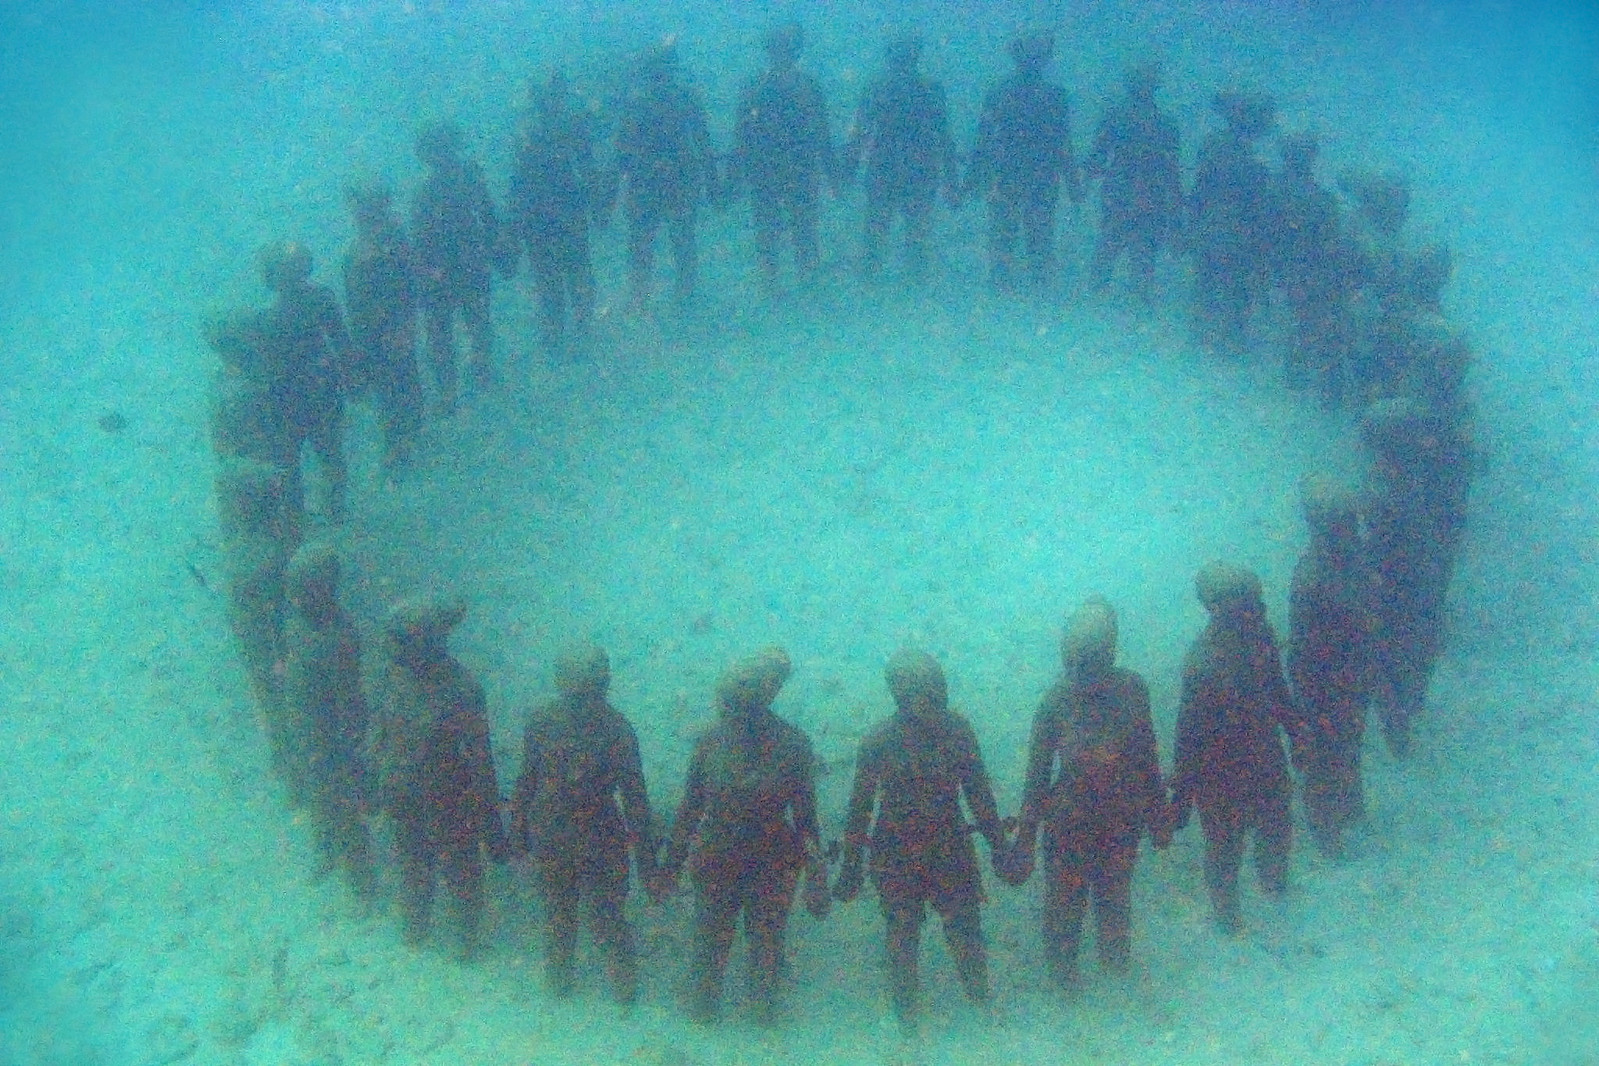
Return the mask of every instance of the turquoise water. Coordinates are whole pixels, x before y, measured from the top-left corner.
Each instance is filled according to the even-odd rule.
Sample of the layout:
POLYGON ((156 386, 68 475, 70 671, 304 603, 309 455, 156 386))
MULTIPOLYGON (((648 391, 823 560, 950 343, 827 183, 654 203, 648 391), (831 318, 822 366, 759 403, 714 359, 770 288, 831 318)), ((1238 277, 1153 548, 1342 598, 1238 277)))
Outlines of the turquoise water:
MULTIPOLYGON (((854 5, 410 4, 101 5, 17 1, 0 16, 0 669, 0 1063, 970 1063, 1590 1063, 1599 1061, 1599 819, 1595 812, 1599 387, 1599 22, 1580 5, 1248 3, 854 5), (1367 747, 1371 824, 1353 861, 1336 867, 1297 847, 1290 901, 1276 909, 1248 889, 1249 937, 1223 942, 1208 924, 1195 828, 1138 869, 1133 979, 1098 976, 1072 1004, 1049 992, 1037 939, 1038 887, 989 886, 988 928, 1001 1018, 985 1022, 964 1003, 937 938, 925 945, 926 1035, 906 1044, 887 1020, 875 903, 793 921, 788 1017, 777 1030, 690 1027, 677 1010, 689 903, 637 911, 646 953, 643 1003, 620 1016, 588 967, 578 999, 556 1004, 541 992, 534 901, 512 872, 495 875, 491 948, 473 965, 404 947, 390 915, 361 919, 335 880, 315 881, 311 839, 277 789, 226 618, 207 431, 208 316, 265 300, 254 279, 254 249, 282 236, 307 241, 328 281, 350 236, 340 192, 352 173, 381 171, 407 191, 419 177, 409 149, 419 117, 458 115, 501 196, 527 79, 560 62, 602 96, 632 49, 673 32, 725 145, 737 86, 757 68, 762 28, 790 15, 808 26, 808 63, 833 94, 835 133, 890 29, 922 26, 964 145, 1014 25, 1055 22, 1082 143, 1130 56, 1161 54, 1190 160, 1216 87, 1247 81, 1276 91, 1286 127, 1320 129, 1328 166, 1401 167, 1413 177, 1415 232, 1455 251, 1446 311, 1479 352, 1472 379, 1486 459, 1450 604, 1450 637, 1411 762, 1367 747)), ((836 271, 808 299, 771 311, 759 299, 744 213, 711 214, 702 229, 705 299, 692 315, 639 322, 623 313, 621 230, 600 237, 601 313, 592 360, 552 365, 539 350, 527 274, 498 288, 495 311, 507 388, 451 423, 429 426, 414 474, 386 483, 370 417, 354 420, 348 600, 371 645, 386 604, 423 589, 459 589, 473 602, 455 648, 487 686, 503 785, 513 778, 526 711, 550 693, 549 657, 576 634, 612 650, 616 703, 638 725, 653 802, 669 811, 720 669, 749 648, 783 642, 797 669, 777 708, 816 740, 825 832, 837 834, 856 739, 890 708, 880 664, 905 641, 935 651, 980 735, 1005 810, 1015 809, 1031 714, 1054 673, 1060 621, 1091 590, 1120 608, 1124 662, 1148 677, 1167 767, 1181 654, 1204 621, 1189 584, 1199 563, 1227 554, 1259 570, 1279 630, 1302 536, 1294 490, 1304 470, 1357 468, 1351 426, 1284 390, 1266 368, 1208 358, 1189 343, 1176 275, 1153 312, 1076 295, 1091 222, 1066 211, 1067 296, 1024 307, 983 290, 981 210, 939 214, 935 279, 925 290, 861 289, 845 271, 861 209, 858 192, 824 205, 823 256, 836 271)))

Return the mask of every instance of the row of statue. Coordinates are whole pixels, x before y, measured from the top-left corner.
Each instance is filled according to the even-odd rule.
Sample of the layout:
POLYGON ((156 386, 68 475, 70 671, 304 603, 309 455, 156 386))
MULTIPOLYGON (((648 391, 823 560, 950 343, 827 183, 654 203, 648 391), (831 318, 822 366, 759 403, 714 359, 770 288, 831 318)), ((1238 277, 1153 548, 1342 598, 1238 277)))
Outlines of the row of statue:
MULTIPOLYGON (((920 70, 917 37, 895 38, 886 49, 883 73, 868 84, 841 145, 833 135, 822 84, 800 65, 804 34, 786 25, 768 35, 766 68, 742 93, 729 151, 713 152, 705 107, 669 43, 648 49, 632 68, 612 117, 558 72, 537 87, 519 138, 503 204, 453 121, 427 124, 415 143, 426 172, 403 224, 386 180, 358 179, 346 191, 356 234, 342 266, 346 319, 331 291, 311 280, 313 261, 303 243, 284 242, 262 250, 262 275, 309 357, 292 388, 323 457, 338 462, 325 438, 338 430, 344 399, 366 396, 382 414, 391 462, 402 464, 427 413, 454 411, 464 376, 470 388, 490 387, 498 374, 490 301, 496 276, 513 277, 525 259, 539 301, 544 347, 556 355, 583 351, 591 341, 597 289, 592 242, 620 202, 626 225, 630 309, 641 312, 652 303, 655 246, 664 228, 675 257, 675 296, 688 301, 698 286, 697 218, 706 205, 748 199, 760 276, 775 294, 785 238, 802 279, 814 279, 821 266, 816 217, 825 188, 866 187, 860 270, 878 274, 895 225, 901 227, 907 278, 926 275, 937 205, 980 198, 987 204, 992 282, 1004 291, 1052 292, 1057 276, 1057 209, 1062 196, 1083 201, 1097 183, 1100 210, 1090 286, 1103 288, 1124 263, 1130 286, 1148 300, 1162 256, 1191 260, 1194 332, 1209 347, 1237 354, 1255 349, 1264 309, 1275 299, 1288 310, 1285 364, 1290 385, 1317 390, 1329 405, 1360 405, 1398 390, 1433 405, 1457 403, 1470 353, 1440 319, 1442 294, 1453 267, 1446 248, 1408 244, 1409 187, 1395 175, 1347 171, 1333 192, 1317 176, 1318 139, 1277 131, 1275 101, 1263 92, 1224 90, 1213 101, 1222 125, 1202 138, 1190 186, 1183 187, 1179 128, 1158 103, 1159 67, 1143 63, 1129 72, 1123 97, 1109 103, 1086 153, 1074 149, 1068 94, 1047 77, 1053 37, 1021 35, 1011 45, 1017 71, 987 94, 971 152, 955 151, 944 88, 920 70), (425 337, 426 372, 419 361, 418 322, 425 337)), ((228 337, 261 328, 247 318, 216 326, 225 359, 228 337)))
POLYGON ((1107 601, 1090 597, 1066 623, 1060 677, 1044 696, 1034 722, 1019 815, 1002 821, 973 728, 948 703, 943 667, 928 653, 908 648, 890 659, 885 674, 896 712, 862 740, 840 843, 824 849, 809 738, 772 711, 791 669, 783 649, 769 648, 728 668, 716 688, 717 721, 696 741, 675 819, 664 833, 653 816, 634 728, 608 701, 609 659, 600 648, 579 648, 554 662, 555 699, 530 716, 519 777, 507 799, 497 783, 484 690, 447 648, 465 607, 448 601, 404 604, 388 620, 373 699, 367 700, 355 624, 338 603, 339 555, 326 541, 301 545, 286 568, 286 616, 271 659, 255 672, 258 685, 281 678, 281 689, 268 693, 274 755, 293 802, 308 809, 325 862, 342 867, 363 902, 379 896, 372 826, 381 820, 393 832, 404 933, 415 944, 429 936, 432 899, 441 884, 453 905, 461 944, 468 955, 478 946, 487 862, 528 855, 544 902, 548 983, 555 994, 571 993, 580 913, 585 909, 618 1000, 632 1003, 638 984, 636 948, 625 905, 633 872, 653 900, 667 897, 688 869, 696 898, 688 1012, 701 1021, 717 1017, 732 938, 741 917, 750 943, 750 995, 757 1018, 771 1019, 784 966, 783 935, 797 896, 820 919, 834 900, 853 901, 870 873, 887 925, 888 975, 896 1017, 915 1028, 919 934, 928 909, 939 916, 963 986, 979 1005, 990 998, 979 907, 984 897, 973 834, 985 839, 995 875, 1012 886, 1030 878, 1042 833, 1045 957, 1057 982, 1075 988, 1085 913, 1094 907, 1101 964, 1115 973, 1129 966, 1131 879, 1142 838, 1163 849, 1196 811, 1205 842, 1204 874, 1217 927, 1232 935, 1242 931, 1238 878, 1250 839, 1263 892, 1284 893, 1292 835, 1290 766, 1298 772, 1312 837, 1323 856, 1341 858, 1346 831, 1364 816, 1360 766, 1367 708, 1375 705, 1396 753, 1409 743, 1407 684, 1429 668, 1381 602, 1392 591, 1372 564, 1355 496, 1313 485, 1304 500, 1311 541, 1294 574, 1286 668, 1254 574, 1220 562, 1198 572, 1195 589, 1211 620, 1185 658, 1172 774, 1162 774, 1145 680, 1117 663, 1117 614, 1107 601))
POLYGON ((1440 317, 1448 254, 1404 243, 1409 194, 1400 180, 1348 176, 1340 199, 1317 182, 1313 138, 1283 137, 1276 167, 1260 155, 1276 124, 1269 96, 1218 93, 1222 128, 1205 137, 1191 189, 1180 181, 1177 127, 1159 110, 1155 68, 1136 67, 1082 161, 1073 152, 1065 94, 1045 77, 1053 42, 1026 35, 1012 45, 1017 71, 987 97, 975 150, 957 166, 942 88, 919 72, 915 38, 895 39, 841 150, 834 150, 820 85, 799 66, 803 36, 789 25, 768 37, 768 66, 743 96, 731 153, 711 153, 704 110, 667 45, 644 54, 616 120, 613 166, 600 165, 597 115, 559 74, 539 89, 502 213, 456 125, 428 125, 416 145, 427 172, 404 231, 385 185, 354 184, 348 197, 358 233, 344 264, 344 302, 317 281, 304 244, 274 243, 260 258, 273 305, 214 324, 209 339, 222 360, 211 421, 231 620, 291 803, 311 813, 321 851, 369 904, 382 895, 375 825, 393 834, 403 927, 413 943, 428 938, 433 897, 442 884, 469 953, 479 941, 487 861, 527 855, 544 896, 550 988, 571 992, 580 913, 585 909, 619 1001, 637 996, 637 952, 625 902, 634 875, 654 899, 671 894, 687 870, 695 896, 689 1014, 713 1020, 738 920, 749 938, 753 1011, 766 1021, 776 1012, 788 915, 797 898, 819 917, 873 880, 886 922, 892 1007, 905 1026, 916 1025, 918 937, 928 909, 938 914, 964 987, 976 1003, 989 1001, 976 835, 985 837, 994 874, 1011 885, 1026 882, 1042 849, 1045 885, 1043 942, 1053 976, 1072 988, 1087 907, 1095 908, 1102 964, 1124 970, 1130 958, 1130 885, 1141 838, 1161 847, 1198 812, 1214 919, 1226 933, 1242 931, 1237 875, 1250 837, 1264 891, 1283 892, 1292 837, 1290 794, 1296 769, 1315 845, 1333 858, 1362 812, 1360 758, 1367 708, 1375 709, 1391 751, 1405 755, 1443 642, 1446 596, 1463 532, 1473 463, 1466 344, 1440 317), (340 555, 317 527, 345 517, 345 403, 365 396, 382 415, 388 465, 401 471, 426 415, 455 411, 461 387, 494 388, 490 286, 528 257, 551 352, 577 353, 589 342, 596 293, 589 237, 620 191, 627 224, 632 304, 651 302, 652 246, 664 226, 674 247, 678 299, 694 293, 696 211, 721 196, 750 197, 759 271, 775 295, 780 237, 789 238, 802 276, 817 272, 816 197, 861 170, 868 190, 861 269, 881 270, 893 224, 903 227, 907 275, 929 269, 930 218, 940 198, 987 200, 994 284, 1045 292, 1053 282, 1056 203, 1098 181, 1102 215, 1091 275, 1105 284, 1124 260, 1134 289, 1148 295, 1158 257, 1178 250, 1192 258, 1196 331, 1213 348, 1247 350, 1260 305, 1279 292, 1292 313, 1288 376, 1357 411, 1371 470, 1358 494, 1310 483, 1303 499, 1311 543, 1294 574, 1286 672, 1255 576, 1230 565, 1206 566, 1195 584, 1211 621, 1186 658, 1172 772, 1162 774, 1144 680, 1116 664, 1116 612, 1092 598, 1067 623, 1060 678, 1045 696, 1035 722, 1020 813, 1001 820, 972 726, 948 706, 942 666, 916 649, 896 654, 885 671, 896 713, 863 741, 840 842, 824 847, 808 737, 772 712, 790 665, 777 648, 730 666, 716 689, 717 722, 696 743, 676 817, 664 831, 652 815, 633 727, 608 703, 609 663, 598 649, 578 649, 555 663, 557 698, 529 721, 521 772, 508 798, 498 788, 483 689, 446 646, 465 608, 447 601, 400 605, 385 623, 378 685, 365 687, 356 627, 339 602, 340 555), (306 453, 316 457, 324 499, 307 500, 306 453), (429 387, 417 360, 416 323, 425 324, 429 387), (453 341, 459 325, 472 352, 463 363, 453 341))

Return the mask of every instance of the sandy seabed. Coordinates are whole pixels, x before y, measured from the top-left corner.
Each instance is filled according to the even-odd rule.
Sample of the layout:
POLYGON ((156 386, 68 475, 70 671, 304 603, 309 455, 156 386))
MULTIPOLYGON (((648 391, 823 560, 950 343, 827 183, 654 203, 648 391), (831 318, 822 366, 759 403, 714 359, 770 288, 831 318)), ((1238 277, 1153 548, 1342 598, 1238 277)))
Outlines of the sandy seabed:
MULTIPOLYGON (((16 1021, 0 1045, 16 1062, 969 1062, 1514 1062, 1549 1034, 1587 959, 1572 940, 1594 869, 1577 844, 1591 814, 1552 768, 1581 768, 1593 738, 1578 727, 1592 690, 1551 687, 1550 665, 1449 657, 1435 687, 1418 759, 1404 767, 1370 751, 1372 823, 1351 863, 1332 867, 1300 849, 1286 906, 1249 896, 1250 937, 1224 942, 1208 927, 1194 831, 1140 867, 1137 974, 1123 986, 1095 978, 1080 1003, 1058 1003, 1044 980, 1035 934, 1037 889, 992 888, 987 917, 1003 1019, 988 1025, 962 1002, 936 942, 926 949, 930 1028, 920 1046, 905 1046, 883 1016, 874 906, 841 909, 826 925, 795 919, 790 1021, 766 1034, 737 1019, 709 1033, 681 1022, 673 998, 685 950, 686 903, 639 911, 648 978, 643 1006, 620 1017, 593 973, 578 1001, 554 1004, 539 991, 534 901, 513 870, 498 879, 494 948, 475 966, 403 948, 389 919, 359 920, 337 882, 312 883, 307 831, 284 813, 226 630, 212 528, 173 529, 168 508, 204 508, 205 458, 139 418, 118 438, 77 426, 96 461, 61 459, 79 480, 31 498, 6 554, 36 591, 17 612, 7 656, 6 930, 18 948, 6 973, 16 1021), (49 513, 89 513, 49 535, 49 513)), ((926 297, 737 324, 722 337, 628 325, 595 362, 552 369, 512 348, 518 383, 454 425, 434 427, 413 475, 381 484, 358 440, 349 598, 370 628, 383 603, 427 587, 465 590, 475 606, 457 646, 489 688, 503 780, 513 775, 525 710, 546 693, 549 655, 574 634, 602 640, 615 657, 617 701, 638 724, 656 804, 670 805, 717 670, 737 653, 774 640, 789 646, 797 671, 778 708, 817 738, 824 809, 835 833, 856 738, 887 706, 880 664, 903 641, 935 650, 979 730, 1007 808, 1015 805, 1030 713, 1053 672, 1060 617, 1085 593, 1103 590, 1122 610, 1125 660, 1150 678, 1163 742, 1171 735, 1180 652, 1202 622, 1188 582, 1199 562, 1228 555, 1260 568, 1278 620, 1300 540, 1293 490, 1301 471, 1354 463, 1349 433, 1250 368, 1199 357, 1158 317, 1105 307, 1048 315, 926 297)))
MULTIPOLYGON (((556 1004, 540 992, 535 901, 515 870, 496 875, 493 947, 474 965, 404 948, 387 915, 361 920, 336 880, 313 881, 309 834, 284 808, 225 621, 205 433, 205 354, 195 326, 215 296, 177 263, 231 234, 198 203, 165 217, 147 261, 69 270, 17 299, 1 321, 0 546, 0 1064, 356 1066, 362 1064, 1106 1063, 1581 1064, 1599 1063, 1599 904, 1593 517, 1594 286, 1591 193, 1573 193, 1557 167, 1540 197, 1510 200, 1504 185, 1542 158, 1530 140, 1495 171, 1480 163, 1492 135, 1463 122, 1417 151, 1429 221, 1461 250, 1450 315, 1476 339, 1487 459, 1452 607, 1453 633, 1410 764, 1368 750, 1370 824, 1349 863, 1333 867, 1299 847, 1285 906, 1245 894, 1250 936, 1226 942, 1208 926, 1195 829, 1140 866, 1135 907, 1137 972, 1122 985, 1096 974, 1074 1004, 1048 990, 1036 936, 1038 886, 991 889, 986 917, 1002 1017, 988 1023, 963 1003, 936 935, 924 947, 929 1024, 921 1042, 906 1045, 887 1022, 871 900, 792 925, 789 1018, 769 1034, 734 1016, 715 1031, 689 1027, 675 1010, 689 907, 636 908, 646 954, 643 1004, 621 1016, 591 972, 578 999, 556 1004), (96 424, 111 409, 128 418, 120 433, 96 424)), ((816 738, 826 828, 836 834, 856 739, 889 708, 880 665, 903 642, 935 651, 980 735, 1006 809, 1015 808, 1030 715, 1054 671, 1060 620, 1088 592, 1106 593, 1121 610, 1124 661, 1148 677, 1167 764, 1181 652, 1202 623, 1190 580, 1199 563, 1226 555, 1262 572, 1274 621, 1284 624, 1288 576, 1303 542, 1294 489, 1305 470, 1359 471, 1351 429, 1281 389, 1269 368, 1215 361, 1190 348, 1178 317, 1074 300, 1047 313, 976 297, 974 212, 948 224, 950 280, 919 296, 834 282, 788 312, 761 312, 744 296, 745 238, 732 220, 712 225, 707 304, 686 321, 628 322, 608 313, 592 360, 553 367, 533 351, 527 294, 508 285, 497 308, 508 386, 453 423, 431 427, 415 472, 394 484, 376 476, 369 416, 355 421, 350 599, 370 642, 383 606, 417 590, 458 589, 474 604, 456 647, 488 688, 503 786, 513 777, 525 711, 548 693, 550 654, 576 635, 611 649, 617 703, 638 725, 654 802, 669 811, 717 672, 733 657, 770 641, 787 645, 797 669, 777 707, 816 738)))

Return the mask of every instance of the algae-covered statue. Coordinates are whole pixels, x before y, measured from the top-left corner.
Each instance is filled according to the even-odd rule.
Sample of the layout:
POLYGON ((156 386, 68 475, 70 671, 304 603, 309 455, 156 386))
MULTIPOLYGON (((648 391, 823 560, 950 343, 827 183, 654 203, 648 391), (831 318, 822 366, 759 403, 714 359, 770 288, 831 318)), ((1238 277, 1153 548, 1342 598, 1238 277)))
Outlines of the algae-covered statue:
POLYGON ((563 654, 555 663, 556 698, 538 709, 526 727, 523 767, 512 796, 512 844, 531 853, 545 905, 548 986, 557 995, 570 995, 575 983, 574 958, 582 905, 587 905, 593 938, 604 958, 617 1001, 630 1005, 637 996, 637 948, 625 912, 632 857, 643 885, 654 883, 656 845, 637 738, 632 726, 609 702, 610 669, 608 655, 598 647, 586 647, 563 654))
POLYGON ((1071 616, 1062 643, 1062 675, 1045 695, 1033 722, 1023 803, 1016 840, 1007 859, 1007 879, 1018 884, 1031 872, 1036 835, 1042 826, 1045 879, 1043 925, 1045 958, 1052 978, 1067 992, 1077 988, 1083 924, 1091 903, 1096 918, 1098 955, 1103 967, 1113 973, 1126 973, 1131 961, 1131 887, 1141 839, 1147 835, 1158 849, 1167 846, 1172 835, 1171 811, 1160 772, 1147 685, 1137 673, 1116 665, 1118 626, 1115 610, 1103 599, 1091 598, 1071 616))
POLYGON ((828 894, 816 813, 813 749, 806 733, 775 715, 770 707, 792 671, 788 654, 775 646, 732 665, 717 684, 718 721, 698 739, 662 867, 662 888, 672 882, 687 862, 695 891, 694 936, 689 1012, 697 1022, 712 1022, 720 1016, 722 986, 737 924, 742 916, 749 947, 751 997, 758 1022, 770 1025, 775 1019, 789 913, 803 874, 807 907, 818 919, 828 912, 828 894))
POLYGON ((972 840, 973 829, 988 841, 992 856, 1001 854, 1006 844, 989 778, 975 734, 965 717, 949 707, 945 676, 939 662, 924 652, 907 649, 893 655, 884 673, 896 707, 895 714, 871 732, 861 743, 845 828, 843 867, 834 893, 842 902, 855 899, 869 867, 886 924, 888 974, 893 1011, 902 1028, 914 1032, 920 1010, 918 968, 921 929, 929 908, 941 918, 945 939, 967 997, 984 1009, 992 998, 979 908, 984 898, 977 853, 972 840))

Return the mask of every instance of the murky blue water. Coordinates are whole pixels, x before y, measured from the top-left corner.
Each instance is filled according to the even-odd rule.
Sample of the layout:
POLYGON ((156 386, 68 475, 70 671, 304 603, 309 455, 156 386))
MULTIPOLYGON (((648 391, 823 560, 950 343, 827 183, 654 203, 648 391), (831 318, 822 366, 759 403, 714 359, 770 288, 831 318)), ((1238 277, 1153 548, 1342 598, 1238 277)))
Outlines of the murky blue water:
MULTIPOLYGON (((946 4, 332 3, 98 5, 20 0, 0 6, 0 930, 0 1062, 20 1064, 1010 1062, 1593 1063, 1599 983, 1595 776, 1599 483, 1599 20, 1581 4, 1343 3, 946 4), (936 936, 923 948, 928 1020, 921 1042, 901 1042, 887 1017, 875 902, 793 922, 786 1019, 766 1033, 740 1013, 711 1031, 683 1020, 678 992, 688 947, 688 899, 637 911, 647 973, 641 1005, 617 1013, 588 954, 578 999, 556 1003, 541 991, 536 898, 518 870, 493 875, 490 948, 472 965, 403 946, 392 914, 361 918, 337 879, 317 879, 310 829, 284 804, 228 622, 207 423, 214 359, 201 330, 219 312, 267 303, 255 277, 255 250, 272 239, 304 240, 330 284, 351 233, 341 195, 352 175, 384 174, 407 201, 421 174, 410 150, 419 121, 453 115, 503 198, 528 82, 560 64, 602 105, 617 99, 638 48, 671 33, 725 148, 739 87, 758 70, 764 28, 797 17, 841 135, 887 34, 919 27, 964 149, 1014 27, 1054 25, 1080 151, 1131 58, 1160 56, 1190 165, 1218 87, 1250 83, 1276 93, 1283 129, 1320 132, 1327 175, 1347 167, 1403 170, 1414 191, 1411 239, 1453 249, 1445 313, 1478 353, 1470 380, 1483 459, 1449 608, 1449 637, 1410 762, 1367 746, 1371 821, 1348 863, 1327 864, 1300 837, 1285 905, 1245 892, 1250 935, 1227 942, 1208 924, 1196 828, 1138 867, 1133 978, 1119 983, 1088 965, 1085 993, 1066 1003, 1047 986, 1038 940, 1038 886, 987 889, 998 1022, 966 1006, 936 936)), ((688 314, 628 315, 621 225, 597 238, 600 303, 593 351, 570 363, 541 352, 527 271, 495 289, 501 390, 426 428, 414 470, 386 480, 370 412, 352 419, 347 601, 372 651, 386 607, 404 595, 448 589, 472 603, 454 647, 487 688, 503 788, 514 779, 526 712, 550 694, 550 656, 578 636, 611 649, 617 704, 638 726, 653 803, 670 812, 718 673, 738 654, 780 641, 797 668, 776 709, 813 735, 825 836, 837 835, 858 736, 891 710, 881 664, 903 642, 935 652, 980 736, 1005 810, 1016 807, 1031 713, 1056 672, 1060 621, 1090 591, 1121 609, 1123 662, 1147 676, 1168 768, 1182 653, 1203 623, 1191 574, 1217 555, 1255 567, 1279 629, 1303 532, 1294 493, 1306 470, 1361 471, 1352 423, 1283 388, 1273 362, 1214 359, 1189 340, 1186 273, 1168 265, 1154 309, 1083 294, 1094 213, 1062 211, 1062 292, 1028 303, 986 290, 981 208, 938 211, 933 276, 924 288, 856 282, 861 193, 823 200, 823 282, 773 309, 759 295, 746 210, 705 213, 701 299, 688 314)))

